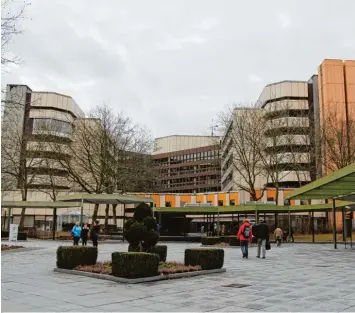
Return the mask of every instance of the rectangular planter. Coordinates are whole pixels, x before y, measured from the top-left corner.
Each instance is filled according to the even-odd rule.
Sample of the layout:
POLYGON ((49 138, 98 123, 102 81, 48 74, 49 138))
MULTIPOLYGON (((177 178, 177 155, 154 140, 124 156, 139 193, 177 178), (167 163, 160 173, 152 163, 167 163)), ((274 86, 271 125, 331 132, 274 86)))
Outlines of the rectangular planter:
POLYGON ((205 270, 190 272, 172 274, 166 275, 162 275, 151 277, 141 278, 129 279, 117 277, 109 275, 100 274, 80 271, 74 270, 69 270, 58 268, 54 268, 54 272, 76 275, 94 278, 112 281, 122 283, 132 284, 149 282, 165 280, 183 278, 197 276, 211 274, 227 272, 225 268, 209 270, 205 270))

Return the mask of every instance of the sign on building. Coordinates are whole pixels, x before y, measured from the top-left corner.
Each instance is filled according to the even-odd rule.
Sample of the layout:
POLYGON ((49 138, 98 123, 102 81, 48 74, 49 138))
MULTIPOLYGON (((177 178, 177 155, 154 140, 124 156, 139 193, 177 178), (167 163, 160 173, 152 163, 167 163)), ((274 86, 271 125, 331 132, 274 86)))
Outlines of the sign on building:
POLYGON ((18 235, 18 225, 16 224, 10 224, 9 237, 9 241, 17 241, 18 235))

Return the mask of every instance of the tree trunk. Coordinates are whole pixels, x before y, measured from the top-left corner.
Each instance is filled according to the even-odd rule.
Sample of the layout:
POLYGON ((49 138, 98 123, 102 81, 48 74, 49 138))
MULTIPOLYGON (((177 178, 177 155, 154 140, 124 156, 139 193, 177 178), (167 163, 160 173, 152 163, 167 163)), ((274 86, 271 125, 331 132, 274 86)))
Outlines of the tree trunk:
POLYGON ((94 211, 92 217, 92 223, 91 228, 92 228, 94 224, 97 219, 98 211, 99 208, 99 204, 95 204, 94 209, 94 211))
MULTIPOLYGON (((24 221, 26 208, 22 208, 21 211, 21 216, 19 226, 19 231, 23 231, 24 227, 24 221)), ((10 216, 9 217, 10 219, 10 216)))
POLYGON ((105 219, 104 224, 105 234, 108 234, 108 228, 109 212, 109 204, 106 204, 105 213, 105 219))
POLYGON ((113 214, 113 223, 115 226, 117 230, 117 211, 116 213, 117 204, 113 204, 112 206, 113 214))

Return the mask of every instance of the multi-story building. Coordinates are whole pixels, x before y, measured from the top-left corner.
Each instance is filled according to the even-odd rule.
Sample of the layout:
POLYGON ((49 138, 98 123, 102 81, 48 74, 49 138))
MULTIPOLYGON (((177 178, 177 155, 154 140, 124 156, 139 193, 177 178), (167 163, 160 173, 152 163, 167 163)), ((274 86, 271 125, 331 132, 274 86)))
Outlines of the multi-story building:
POLYGON ((26 189, 47 189, 66 190, 70 188, 67 177, 68 173, 57 160, 70 157, 64 148, 72 142, 71 133, 74 120, 80 117, 84 117, 84 113, 70 96, 49 92, 37 92, 24 85, 7 85, 2 122, 2 190, 14 190, 26 184, 26 189), (62 154, 52 150, 53 142, 57 145, 63 145, 62 154))
POLYGON ((355 66, 355 60, 335 60, 325 59, 318 68, 318 87, 319 109, 321 134, 323 138, 322 145, 322 151, 323 171, 325 175, 332 171, 341 168, 355 161, 355 66))
POLYGON ((153 156, 155 165, 158 172, 158 177, 157 190, 160 192, 174 192, 185 193, 210 192, 220 190, 220 163, 219 138, 210 136, 169 136, 155 139, 155 150, 153 156))

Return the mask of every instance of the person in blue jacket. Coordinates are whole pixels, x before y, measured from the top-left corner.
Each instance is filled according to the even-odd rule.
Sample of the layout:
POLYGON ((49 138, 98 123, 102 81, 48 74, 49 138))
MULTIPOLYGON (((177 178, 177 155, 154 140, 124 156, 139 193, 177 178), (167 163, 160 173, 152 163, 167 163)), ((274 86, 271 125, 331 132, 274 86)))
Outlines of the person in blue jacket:
POLYGON ((73 228, 71 233, 72 233, 73 238, 74 242, 73 244, 76 245, 78 245, 81 235, 81 225, 80 227, 79 222, 76 222, 76 223, 73 228))

